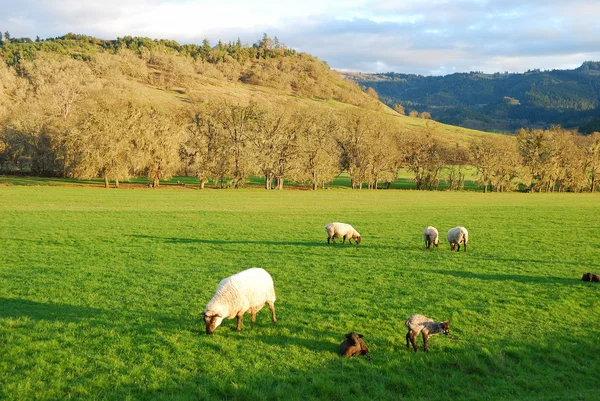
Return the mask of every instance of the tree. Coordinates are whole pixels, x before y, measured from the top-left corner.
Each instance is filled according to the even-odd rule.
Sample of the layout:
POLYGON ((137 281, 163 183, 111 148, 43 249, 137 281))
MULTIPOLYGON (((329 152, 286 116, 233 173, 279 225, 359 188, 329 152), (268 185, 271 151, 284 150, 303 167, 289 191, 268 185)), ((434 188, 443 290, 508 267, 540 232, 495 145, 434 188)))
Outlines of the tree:
POLYGON ((431 119, 431 114, 429 112, 425 111, 421 112, 418 116, 419 118, 426 119, 431 119))
POLYGON ((409 112, 409 116, 412 117, 418 117, 419 114, 417 110, 412 110, 409 112))
POLYGON ((109 187, 110 180, 115 180, 115 187, 119 188, 119 181, 130 177, 133 163, 134 142, 139 131, 137 127, 141 119, 141 111, 130 104, 126 105, 107 99, 100 98, 94 105, 86 110, 71 133, 74 139, 73 144, 69 150, 75 162, 70 166, 73 170, 73 175, 77 178, 94 178, 100 175, 104 180, 105 189, 109 187))
POLYGON ((351 185, 353 189, 362 189, 362 185, 366 177, 368 148, 369 144, 368 139, 368 131, 372 128, 374 123, 371 117, 363 111, 359 110, 347 110, 342 116, 342 124, 338 136, 337 141, 341 151, 341 166, 350 174, 351 185))
POLYGON ((288 175, 293 167, 294 158, 297 153, 297 142, 298 134, 303 123, 301 114, 293 111, 285 106, 275 106, 268 109, 264 108, 256 113, 256 124, 251 139, 254 146, 258 167, 265 176, 265 189, 271 189, 272 179, 276 180, 276 189, 283 189, 284 178, 288 175))
POLYGON ((476 169, 477 173, 476 173, 479 178, 478 183, 479 184, 484 186, 484 193, 488 193, 488 188, 492 183, 492 179, 494 172, 495 163, 497 162, 497 151, 498 149, 494 141, 486 137, 480 141, 471 143, 470 148, 471 160, 476 169))
POLYGON ((412 138, 407 140, 403 146, 404 156, 404 160, 407 170, 413 173, 416 187, 419 191, 426 188, 432 189, 438 187, 439 183, 439 176, 444 164, 441 147, 438 141, 429 132, 424 135, 416 135, 412 138))
POLYGON ((394 137, 392 135, 393 129, 389 121, 379 117, 373 121, 373 125, 368 132, 368 139, 369 145, 366 151, 366 158, 367 162, 366 167, 366 179, 369 189, 378 189, 378 185, 381 180, 391 183, 396 177, 399 164, 396 150, 394 137))
POLYGON ((176 172, 179 167, 179 150, 184 138, 184 128, 181 121, 186 121, 184 117, 164 114, 153 108, 143 110, 138 127, 138 132, 135 138, 135 146, 140 153, 140 158, 137 164, 137 169, 142 169, 153 182, 154 187, 160 186, 160 180, 168 179, 176 172))
POLYGON ((249 174, 251 170, 251 158, 247 148, 248 134, 254 129, 254 125, 256 118, 256 105, 253 101, 247 105, 243 105, 224 102, 215 109, 212 115, 215 120, 223 129, 227 136, 233 161, 232 176, 234 188, 238 188, 243 181, 249 174))
POLYGON ((41 104, 45 107, 46 112, 53 116, 66 121, 76 108, 92 90, 99 87, 99 83, 88 65, 77 61, 69 57, 46 54, 41 53, 33 62, 23 62, 21 67, 23 71, 23 75, 27 77, 37 98, 46 100, 41 104))
POLYGON ((375 89, 371 87, 370 86, 367 90, 367 94, 374 99, 379 100, 379 96, 375 89))
POLYGON ((598 181, 598 177, 600 173, 600 132, 595 132, 587 137, 586 158, 587 175, 589 184, 590 192, 597 192, 598 181))
POLYGON ((405 111, 404 107, 400 104, 395 104, 394 106, 394 110, 401 115, 405 115, 405 111))
POLYGON ((200 183, 201 189, 204 189, 205 184, 212 178, 219 181, 223 187, 230 163, 227 150, 227 139, 221 126, 216 123, 214 119, 207 110, 193 112, 187 131, 187 137, 182 146, 180 153, 186 161, 187 165, 194 166, 196 175, 200 183))
POLYGON ((340 149, 337 145, 335 138, 340 128, 340 124, 339 120, 332 111, 324 110, 316 107, 312 107, 304 111, 303 124, 298 136, 298 154, 297 167, 294 172, 296 179, 301 182, 309 182, 313 190, 317 190, 320 185, 324 186, 325 182, 331 181, 339 174, 340 168, 339 164, 340 156, 340 149))

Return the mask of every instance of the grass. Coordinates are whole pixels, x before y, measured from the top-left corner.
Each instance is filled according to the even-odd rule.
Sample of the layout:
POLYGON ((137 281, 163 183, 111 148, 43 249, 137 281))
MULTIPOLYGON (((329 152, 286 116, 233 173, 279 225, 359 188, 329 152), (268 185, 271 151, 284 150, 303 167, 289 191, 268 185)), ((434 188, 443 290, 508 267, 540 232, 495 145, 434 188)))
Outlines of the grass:
POLYGON ((105 190, 100 188, 14 185, 0 189, 0 400, 92 399, 97 400, 157 399, 172 400, 304 400, 308 399, 409 400, 596 400, 600 373, 600 285, 579 281, 583 272, 599 272, 600 201, 592 194, 498 194, 402 191, 265 191, 256 189, 219 191, 105 190), (268 308, 260 312, 254 325, 246 315, 242 332, 234 332, 235 320, 227 320, 209 337, 199 316, 222 278, 252 266, 264 267, 275 278, 278 324, 271 324, 268 308), (451 320, 451 338, 434 336, 428 354, 406 350, 404 320, 412 313, 421 313, 439 320, 451 320), (429 224, 438 227, 443 238, 448 229, 460 223, 470 230, 469 252, 452 253, 442 237, 439 249, 424 251, 420 232, 429 224), (330 221, 351 222, 363 235, 361 246, 327 245, 323 226, 330 221), (371 349, 372 360, 340 358, 336 353, 345 332, 360 331, 371 349))
MULTIPOLYGON (((89 186, 104 187, 104 182, 102 178, 91 179, 57 178, 40 177, 27 175, 0 175, 0 185, 17 186, 89 186)), ((200 187, 197 177, 193 176, 175 176, 168 180, 163 180, 159 183, 163 188, 196 189, 200 187)), ((406 171, 400 171, 397 176, 397 180, 391 183, 390 189, 416 189, 416 185, 413 179, 414 175, 406 171)), ((476 172, 474 168, 469 167, 464 170, 465 177, 464 190, 475 191, 483 191, 483 186, 476 184, 476 172)), ((351 182, 348 173, 341 173, 331 182, 326 184, 326 189, 351 189, 351 182)), ((120 181, 125 187, 146 188, 151 181, 144 177, 134 177, 127 181, 120 181)), ((246 188, 264 188, 265 176, 250 176, 242 186, 246 188)), ((290 181, 286 180, 284 188, 311 189, 310 184, 290 181)), ((211 181, 204 187, 208 189, 221 188, 218 182, 211 181)), ((448 186, 443 175, 438 190, 446 190, 448 186)), ((387 185, 383 182, 378 185, 378 189, 384 189, 387 185)), ((367 190, 367 184, 363 183, 363 188, 367 190)), ((115 186, 112 180, 109 185, 115 186)))

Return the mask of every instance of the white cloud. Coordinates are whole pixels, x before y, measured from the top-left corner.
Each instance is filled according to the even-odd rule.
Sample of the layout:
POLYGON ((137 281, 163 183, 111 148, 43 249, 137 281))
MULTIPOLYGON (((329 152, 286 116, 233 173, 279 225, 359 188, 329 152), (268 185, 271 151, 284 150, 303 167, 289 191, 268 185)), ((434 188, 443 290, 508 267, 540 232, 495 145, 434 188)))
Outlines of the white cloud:
POLYGON ((13 36, 52 37, 70 32, 87 34, 109 39, 127 35, 174 39, 183 43, 200 43, 203 39, 231 41, 240 37, 243 42, 253 43, 266 32, 292 47, 315 55, 338 69, 370 71, 389 71, 435 74, 474 70, 495 71, 523 71, 534 68, 548 69, 578 66, 584 60, 600 59, 600 24, 596 16, 600 13, 600 4, 591 4, 586 0, 528 0, 505 0, 501 1, 483 0, 349 0, 286 2, 279 0, 240 1, 120 0, 66 0, 62 1, 4 0, 0 23, 0 31, 10 31, 13 36))

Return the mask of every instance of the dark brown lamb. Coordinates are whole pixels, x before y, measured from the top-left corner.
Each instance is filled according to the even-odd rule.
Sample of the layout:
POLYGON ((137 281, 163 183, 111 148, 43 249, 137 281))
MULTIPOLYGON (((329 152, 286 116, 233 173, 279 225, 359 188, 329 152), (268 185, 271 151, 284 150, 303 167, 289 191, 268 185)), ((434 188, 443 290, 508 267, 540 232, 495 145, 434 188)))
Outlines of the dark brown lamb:
POLYGON ((582 277, 582 281, 591 282, 600 282, 600 275, 591 273, 584 273, 582 277))
POLYGON ((363 355, 370 359, 368 355, 369 350, 363 339, 363 335, 355 332, 345 334, 345 339, 340 345, 340 356, 348 356, 363 355))

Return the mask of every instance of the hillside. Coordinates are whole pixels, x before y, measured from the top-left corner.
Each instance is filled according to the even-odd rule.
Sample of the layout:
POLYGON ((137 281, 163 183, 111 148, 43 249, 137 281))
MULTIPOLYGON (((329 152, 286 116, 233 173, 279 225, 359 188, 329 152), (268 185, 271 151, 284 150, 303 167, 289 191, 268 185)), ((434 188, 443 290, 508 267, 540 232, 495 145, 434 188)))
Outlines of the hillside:
POLYGON ((529 71, 525 73, 507 73, 485 74, 476 72, 451 74, 446 76, 426 76, 392 73, 375 74, 353 73, 340 73, 347 79, 366 87, 374 88, 387 105, 401 104, 406 110, 429 111, 434 120, 449 124, 489 131, 513 132, 521 128, 548 128, 553 125, 559 125, 565 128, 578 129, 585 134, 598 130, 600 119, 600 62, 587 62, 575 70, 529 71))

